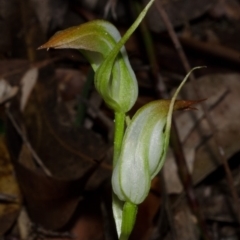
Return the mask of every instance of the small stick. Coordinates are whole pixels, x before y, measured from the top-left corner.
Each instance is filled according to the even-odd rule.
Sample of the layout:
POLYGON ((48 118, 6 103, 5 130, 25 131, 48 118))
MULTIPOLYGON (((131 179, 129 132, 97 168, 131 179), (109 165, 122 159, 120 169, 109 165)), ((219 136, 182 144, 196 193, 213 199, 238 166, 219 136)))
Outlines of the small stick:
POLYGON ((207 42, 203 42, 190 37, 180 37, 179 39, 182 44, 182 45, 200 52, 203 53, 207 53, 207 54, 217 58, 220 59, 227 61, 239 66, 240 62, 240 52, 231 48, 224 46, 220 44, 211 44, 207 42))
POLYGON ((6 108, 6 112, 8 117, 18 133, 21 137, 23 141, 26 145, 32 154, 36 162, 42 169, 47 176, 52 176, 51 172, 50 171, 44 164, 31 145, 26 136, 20 128, 8 108, 6 108))
POLYGON ((36 239, 55 238, 72 239, 76 238, 69 232, 61 232, 49 230, 42 227, 33 223, 31 225, 31 230, 32 234, 36 236, 35 240, 36 239))
POLYGON ((3 193, 0 193, 0 203, 3 202, 12 203, 16 203, 17 201, 17 197, 16 196, 3 193))

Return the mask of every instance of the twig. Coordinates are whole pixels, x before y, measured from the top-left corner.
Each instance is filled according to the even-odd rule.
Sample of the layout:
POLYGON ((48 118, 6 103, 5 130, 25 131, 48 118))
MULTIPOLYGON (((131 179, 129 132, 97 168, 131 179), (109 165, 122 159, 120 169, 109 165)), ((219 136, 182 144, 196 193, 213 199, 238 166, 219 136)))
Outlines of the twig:
POLYGON ((194 213, 198 220, 198 224, 201 229, 201 233, 203 237, 203 239, 208 240, 210 239, 207 231, 201 210, 200 210, 198 201, 196 198, 193 188, 192 178, 191 175, 188 170, 185 157, 180 139, 178 135, 177 129, 175 121, 172 121, 172 129, 170 138, 170 142, 172 147, 175 158, 178 168, 180 178, 184 186, 188 200, 189 203, 192 211, 194 213))
MULTIPOLYGON (((158 10, 162 19, 165 24, 171 38, 177 51, 186 72, 189 72, 191 68, 188 60, 184 52, 180 42, 174 30, 170 20, 166 12, 159 1, 156 1, 155 3, 158 10)), ((238 223, 240 223, 240 209, 237 191, 236 190, 234 186, 234 183, 232 175, 226 159, 225 153, 220 140, 215 133, 213 137, 215 143, 218 149, 218 156, 222 163, 224 167, 226 174, 227 179, 231 194, 233 198, 235 209, 237 215, 238 223)), ((200 103, 200 104, 204 113, 204 115, 213 134, 216 129, 215 125, 210 116, 208 113, 208 110, 205 103, 200 103)), ((200 98, 199 94, 197 90, 196 85, 193 85, 194 90, 197 97, 198 98, 200 98)), ((191 73, 190 78, 191 81, 195 81, 196 79, 193 74, 192 75, 191 73)))
MULTIPOLYGON (((166 185, 164 177, 163 171, 160 171, 159 176, 161 181, 162 199, 164 207, 165 208, 161 209, 158 220, 158 226, 161 226, 162 224, 165 220, 165 214, 166 214, 167 219, 171 230, 170 232, 171 240, 177 240, 177 236, 176 229, 173 216, 172 211, 169 200, 169 197, 167 193, 166 185), (167 212, 164 214, 164 210, 167 212)), ((163 234, 160 230, 162 230, 158 227, 159 228, 156 233, 153 234, 151 238, 151 240, 155 240, 160 239, 163 234)))
MULTIPOLYGON (((189 137, 193 132, 199 125, 201 123, 205 116, 203 114, 200 118, 196 119, 194 124, 191 129, 190 129, 185 137, 182 141, 183 145, 185 144, 189 137)), ((221 103, 230 92, 229 88, 228 90, 227 88, 218 99, 210 106, 209 105, 208 111, 211 111, 220 104, 221 104, 221 103)), ((210 135, 212 136, 213 134, 211 133, 210 135)))
POLYGON ((26 145, 32 154, 36 162, 42 169, 47 176, 52 176, 52 175, 50 171, 44 164, 31 145, 26 136, 22 131, 20 127, 18 125, 13 116, 7 107, 6 109, 6 113, 8 117, 18 133, 21 137, 23 141, 26 145))
POLYGON ((3 202, 12 203, 16 203, 18 199, 17 198, 16 196, 2 193, 0 193, 0 203, 3 202))
POLYGON ((211 44, 207 42, 203 42, 190 37, 180 37, 179 39, 183 45, 201 52, 202 53, 206 53, 213 56, 229 62, 234 63, 239 65, 240 63, 240 52, 236 50, 232 49, 228 47, 223 46, 219 44, 211 44))
MULTIPOLYGON (((32 67, 35 67, 39 69, 43 68, 53 63, 62 59, 64 58, 62 57, 55 57, 50 59, 49 59, 38 62, 33 63, 29 63, 27 60, 25 61, 26 63, 25 65, 20 67, 16 67, 13 69, 11 69, 1 74, 0 73, 0 78, 8 78, 12 76, 17 74, 21 74, 26 72, 26 69, 28 69, 32 67)), ((10 65, 11 63, 12 65, 11 61, 7 60, 6 63, 10 65)))

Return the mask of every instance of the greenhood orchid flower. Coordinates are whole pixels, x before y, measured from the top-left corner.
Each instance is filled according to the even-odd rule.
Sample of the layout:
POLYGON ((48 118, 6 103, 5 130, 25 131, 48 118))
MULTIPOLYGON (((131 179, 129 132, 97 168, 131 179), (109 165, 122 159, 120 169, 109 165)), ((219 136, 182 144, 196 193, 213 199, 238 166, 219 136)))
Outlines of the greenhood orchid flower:
POLYGON ((166 153, 168 148, 170 133, 171 121, 173 110, 190 108, 190 106, 199 101, 183 101, 181 100, 175 101, 178 93, 191 72, 189 72, 179 87, 171 100, 159 100, 151 102, 138 110, 131 121, 126 130, 123 139, 121 151, 120 155, 113 172, 112 181, 113 190, 120 200, 134 204, 140 204, 147 196, 150 189, 151 180, 156 176, 164 164, 166 153))
POLYGON ((58 32, 46 43, 38 49, 47 48, 55 48, 59 49, 68 48, 78 49, 87 58, 95 72, 95 86, 105 101, 107 105, 115 111, 122 112, 126 112, 130 110, 136 101, 138 94, 138 89, 136 77, 130 65, 126 50, 123 45, 116 55, 111 57, 110 54, 121 38, 120 34, 116 27, 109 22, 102 20, 96 20, 58 32))

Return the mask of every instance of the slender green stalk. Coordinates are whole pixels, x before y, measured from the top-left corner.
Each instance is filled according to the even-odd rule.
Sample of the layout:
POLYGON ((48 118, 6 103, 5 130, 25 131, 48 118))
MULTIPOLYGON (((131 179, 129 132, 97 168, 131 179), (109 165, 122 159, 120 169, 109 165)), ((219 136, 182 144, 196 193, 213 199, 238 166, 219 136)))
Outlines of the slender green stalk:
POLYGON ((115 167, 118 158, 121 150, 122 143, 124 132, 125 114, 126 113, 119 112, 115 112, 115 122, 114 139, 114 145, 113 162, 113 167, 115 167))
MULTIPOLYGON (((114 168, 116 164, 120 154, 122 143, 124 132, 125 114, 126 113, 119 112, 115 112, 115 126, 114 135, 113 164, 113 168, 114 168)), ((113 192, 112 197, 112 205, 113 213, 115 221, 118 236, 119 238, 121 233, 122 219, 122 215, 124 202, 122 202, 113 192)))
POLYGON ((135 223, 137 211, 137 205, 134 204, 129 202, 126 202, 124 205, 123 209, 122 220, 122 228, 121 235, 119 240, 128 240, 129 237, 133 229, 135 223))

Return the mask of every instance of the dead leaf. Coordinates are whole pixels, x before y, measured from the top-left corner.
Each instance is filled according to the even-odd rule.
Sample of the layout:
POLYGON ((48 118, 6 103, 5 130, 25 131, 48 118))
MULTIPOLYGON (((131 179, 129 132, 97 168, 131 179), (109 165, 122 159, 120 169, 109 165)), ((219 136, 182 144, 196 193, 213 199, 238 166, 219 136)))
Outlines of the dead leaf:
POLYGON ((22 93, 20 106, 20 110, 23 111, 24 109, 30 94, 37 81, 38 75, 38 70, 35 66, 34 68, 30 68, 24 75, 21 80, 21 89, 22 93))
MULTIPOLYGON (((187 203, 188 202, 183 201, 182 203, 178 205, 178 208, 174 210, 174 219, 173 219, 176 232, 176 239, 181 240, 188 240, 199 239, 199 233, 197 226, 197 220, 193 214, 191 212, 187 203)), ((168 233, 166 238, 164 239, 167 240, 173 239, 171 233, 168 233)))
POLYGON ((220 18, 220 17, 224 17, 224 16, 232 20, 236 20, 240 19, 240 3, 236 0, 218 0, 211 10, 210 12, 212 16, 220 18))
POLYGON ((17 94, 18 90, 18 87, 16 86, 12 87, 5 79, 0 79, 0 104, 4 103, 4 102, 13 97, 17 94))
POLYGON ((31 94, 22 117, 17 109, 18 103, 17 99, 12 103, 10 111, 18 123, 25 126, 27 136, 29 141, 41 160, 47 167, 53 175, 52 177, 46 176, 36 162, 32 163, 33 158, 26 147, 22 148, 22 141, 16 141, 19 137, 12 126, 8 126, 8 140, 15 166, 18 178, 25 197, 30 218, 35 222, 48 229, 58 229, 67 223, 73 214, 86 187, 86 182, 92 189, 99 186, 111 173, 109 165, 101 163, 106 153, 107 147, 100 137, 93 132, 82 128, 78 129, 64 125, 60 120, 67 112, 58 100, 57 82, 54 73, 50 66, 40 70, 39 76, 39 80, 31 94))
POLYGON ((11 162, 7 147, 3 136, 0 136, 0 193, 15 197, 15 201, 13 202, 0 201, 0 235, 3 235, 12 225, 15 221, 19 213, 21 206, 22 202, 22 198, 20 190, 17 183, 11 162))
MULTIPOLYGON (((216 129, 214 133, 212 133, 206 121, 203 117, 203 112, 199 106, 198 111, 184 112, 177 114, 176 121, 179 133, 183 146, 189 170, 192 174, 194 184, 197 184, 218 167, 221 163, 217 157, 218 147, 215 145, 212 134, 217 134, 220 141, 227 160, 240 150, 239 144, 240 140, 239 122, 240 114, 238 102, 240 102, 239 92, 240 90, 239 74, 217 74, 201 77, 197 82, 185 84, 185 94, 184 98, 194 99, 194 92, 192 89, 191 84, 197 84, 197 88, 201 97, 207 98, 206 103, 209 109, 209 113, 215 125, 216 129)), ((169 193, 180 193, 182 190, 182 185, 179 179, 176 166, 172 157, 173 156, 169 156, 164 167, 164 172, 166 179, 167 188, 169 193)))
POLYGON ((78 70, 58 68, 57 70, 56 68, 56 76, 59 81, 59 83, 58 87, 61 95, 61 99, 62 99, 65 101, 74 100, 72 99, 76 100, 76 97, 81 94, 82 90, 86 80, 86 78, 83 73, 78 70))
POLYGON ((30 0, 31 3, 35 12, 36 12, 38 19, 45 34, 49 32, 47 31, 58 28, 60 27, 65 19, 65 15, 67 11, 68 7, 68 2, 66 1, 52 0, 44 0, 46 1, 38 0, 30 0))
POLYGON ((20 82, 21 77, 24 75, 25 71, 29 70, 30 64, 27 60, 3 60, 5 61, 0 61, 0 77, 3 78, 11 84, 11 86, 16 85, 18 85, 20 82))
POLYGON ((17 222, 18 227, 19 231, 20 239, 28 239, 30 237, 31 229, 31 222, 28 215, 25 207, 22 207, 22 208, 19 215, 17 222))
POLYGON ((102 240, 106 239, 104 235, 104 222, 103 218, 101 214, 101 197, 99 193, 95 193, 95 194, 83 201, 76 211, 75 214, 76 221, 73 225, 71 232, 74 237, 75 235, 75 239, 78 240, 86 239, 87 240, 102 240))

